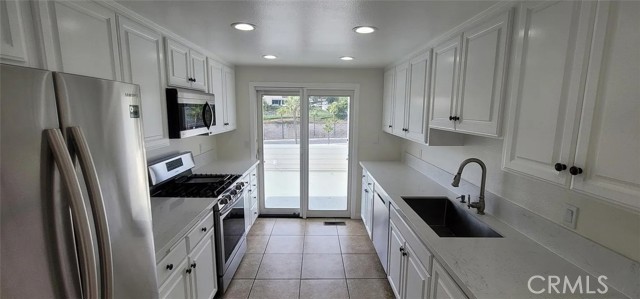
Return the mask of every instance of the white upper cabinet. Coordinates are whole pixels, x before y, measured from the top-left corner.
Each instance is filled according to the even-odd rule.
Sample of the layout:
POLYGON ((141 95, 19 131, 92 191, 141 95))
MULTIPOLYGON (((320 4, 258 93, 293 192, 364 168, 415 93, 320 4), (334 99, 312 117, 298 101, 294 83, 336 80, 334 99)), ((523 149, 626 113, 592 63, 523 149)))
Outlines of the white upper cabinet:
POLYGON ((180 43, 167 38, 166 43, 167 75, 168 85, 179 87, 191 88, 191 76, 190 67, 189 48, 180 43))
POLYGON ((2 30, 0 30, 0 61, 15 64, 26 64, 28 61, 28 55, 27 53, 25 25, 23 22, 22 11, 25 7, 21 7, 23 1, 13 0, 8 1, 0 1, 0 20, 3 20, 2 25, 2 30))
POLYGON ((405 107, 405 125, 406 129, 405 133, 407 138, 418 142, 425 143, 427 134, 426 132, 427 128, 426 126, 427 122, 425 118, 428 114, 428 103, 427 99, 428 79, 430 52, 427 52, 416 57, 410 61, 410 73, 409 92, 406 106, 405 107))
POLYGON ((94 2, 84 1, 56 1, 39 3, 42 28, 45 41, 45 49, 48 53, 47 57, 57 60, 57 64, 52 61, 48 61, 48 69, 112 80, 120 80, 120 61, 118 47, 116 21, 116 15, 114 11, 94 2))
POLYGON ((236 115, 236 109, 235 86, 235 71, 230 68, 225 66, 223 70, 224 80, 224 108, 225 106, 224 113, 223 124, 225 131, 229 131, 233 130, 237 128, 236 115))
POLYGON ((383 131, 389 133, 393 133, 393 107, 395 87, 395 68, 387 70, 384 74, 383 95, 383 131))
POLYGON ((207 65, 206 56, 190 48, 189 52, 191 73, 192 79, 191 88, 207 92, 207 78, 206 80, 207 65))
POLYGON ((622 205, 640 209, 640 63, 640 17, 640 3, 631 1, 598 2, 594 34, 585 89, 585 93, 578 137, 574 166, 576 170, 582 169, 583 172, 573 176, 572 189, 611 200, 622 205))
POLYGON ((504 96, 505 76, 507 65, 512 10, 508 10, 486 20, 479 22, 464 31, 458 36, 435 47, 433 57, 433 66, 430 127, 472 134, 496 137, 500 137, 502 103, 504 96))
POLYGON ((224 129, 223 121, 224 121, 225 102, 224 97, 224 66, 218 62, 210 58, 207 58, 208 84, 208 93, 213 94, 215 99, 215 117, 216 121, 215 125, 210 129, 213 134, 221 133, 224 129))
POLYGON ((395 135, 404 136, 406 128, 405 123, 405 110, 407 99, 408 94, 409 74, 409 63, 405 63, 396 67, 395 76, 395 86, 393 106, 393 122, 392 133, 395 135))
POLYGON ((427 122, 425 118, 427 111, 427 94, 430 50, 415 57, 409 61, 401 64, 386 72, 384 79, 383 126, 384 131, 395 135, 422 143, 426 143, 426 126, 427 122))
POLYGON ((503 164, 505 168, 537 177, 547 181, 563 185, 568 183, 568 169, 571 165, 574 137, 575 139, 579 102, 579 90, 586 52, 589 47, 588 38, 591 4, 574 1, 556 1, 554 2, 525 2, 521 4, 513 74, 514 75, 511 98, 508 129, 504 147, 503 164), (555 171, 556 163, 560 171, 555 171))
POLYGON ((565 186, 577 191, 640 210, 640 158, 640 123, 637 118, 640 113, 640 55, 636 46, 640 43, 640 21, 637 17, 640 12, 640 4, 633 2, 556 2, 522 3, 520 29, 523 33, 517 40, 517 57, 508 132, 503 159, 504 168, 565 186))
POLYGON ((454 122, 456 93, 458 81, 459 64, 461 41, 461 37, 458 36, 454 38, 442 43, 433 49, 433 74, 431 80, 431 106, 429 126, 433 128, 451 129, 455 128, 454 122))
POLYGON ((236 117, 235 81, 235 73, 233 69, 222 64, 210 58, 207 58, 208 93, 215 95, 215 110, 216 122, 215 126, 211 128, 211 133, 216 134, 231 131, 237 128, 236 117))
POLYGON ((455 124, 455 129, 458 131, 498 137, 500 133, 501 115, 504 92, 507 53, 510 36, 511 10, 510 10, 463 33, 462 41, 460 81, 460 89, 458 94, 456 115, 459 119, 455 124))
POLYGON ((159 33, 119 15, 118 24, 120 43, 120 51, 122 59, 123 81, 140 85, 140 89, 142 105, 142 116, 146 149, 150 150, 169 145, 166 121, 166 105, 164 87, 164 63, 162 37, 159 33))
POLYGON ((197 51, 190 48, 183 44, 166 37, 166 48, 167 80, 167 84, 171 86, 188 88, 207 92, 207 60, 205 55, 197 51))

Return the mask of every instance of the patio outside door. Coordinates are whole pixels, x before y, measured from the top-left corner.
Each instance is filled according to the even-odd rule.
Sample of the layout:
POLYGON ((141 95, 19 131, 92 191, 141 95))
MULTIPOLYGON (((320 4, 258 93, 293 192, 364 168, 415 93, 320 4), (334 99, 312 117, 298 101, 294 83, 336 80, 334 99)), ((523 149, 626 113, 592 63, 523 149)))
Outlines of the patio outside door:
POLYGON ((262 161, 261 166, 264 190, 261 200, 261 214, 298 215, 302 217, 349 217, 350 200, 348 195, 349 161, 349 120, 353 91, 297 89, 283 90, 258 91, 259 106, 258 121, 259 126, 258 131, 259 155, 262 161))

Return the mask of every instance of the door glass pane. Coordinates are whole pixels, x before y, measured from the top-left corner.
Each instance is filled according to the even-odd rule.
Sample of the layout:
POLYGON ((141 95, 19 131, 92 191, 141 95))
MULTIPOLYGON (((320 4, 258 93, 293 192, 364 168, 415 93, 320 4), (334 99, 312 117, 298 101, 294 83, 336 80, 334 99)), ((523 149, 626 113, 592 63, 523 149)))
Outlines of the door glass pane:
POLYGON ((347 210, 348 155, 349 109, 350 96, 309 96, 309 103, 309 210, 347 210))
POLYGON ((262 97, 263 125, 264 182, 265 208, 271 209, 276 208, 300 208, 300 96, 282 96, 266 95, 262 97))

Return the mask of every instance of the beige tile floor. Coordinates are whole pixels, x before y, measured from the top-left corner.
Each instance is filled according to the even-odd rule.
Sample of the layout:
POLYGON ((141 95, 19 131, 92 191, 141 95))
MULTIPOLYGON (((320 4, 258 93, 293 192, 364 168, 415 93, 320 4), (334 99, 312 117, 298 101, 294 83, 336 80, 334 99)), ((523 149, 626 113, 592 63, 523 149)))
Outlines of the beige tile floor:
POLYGON ((228 289, 222 298, 231 299, 268 299, 272 298, 283 299, 295 298, 308 299, 320 298, 325 299, 385 299, 394 297, 374 248, 361 221, 346 219, 319 219, 259 218, 249 232, 247 239, 247 252, 228 289), (346 226, 325 226, 323 222, 329 220, 346 221, 346 226))

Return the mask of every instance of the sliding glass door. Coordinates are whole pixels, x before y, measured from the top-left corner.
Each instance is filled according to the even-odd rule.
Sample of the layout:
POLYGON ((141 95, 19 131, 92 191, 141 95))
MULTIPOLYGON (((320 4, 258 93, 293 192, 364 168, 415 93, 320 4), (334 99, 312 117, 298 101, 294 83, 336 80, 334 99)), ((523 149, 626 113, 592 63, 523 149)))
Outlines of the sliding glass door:
POLYGON ((352 92, 327 90, 307 90, 306 97, 307 101, 306 136, 306 165, 305 169, 308 179, 306 183, 308 196, 303 204, 307 217, 349 217, 348 181, 349 175, 349 121, 352 92))
POLYGON ((258 151, 262 161, 264 187, 261 214, 298 215, 305 217, 350 217, 349 183, 349 153, 350 119, 353 91, 321 90, 307 89, 283 90, 258 91, 259 106, 258 151))

